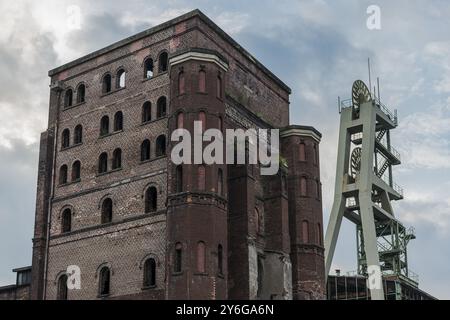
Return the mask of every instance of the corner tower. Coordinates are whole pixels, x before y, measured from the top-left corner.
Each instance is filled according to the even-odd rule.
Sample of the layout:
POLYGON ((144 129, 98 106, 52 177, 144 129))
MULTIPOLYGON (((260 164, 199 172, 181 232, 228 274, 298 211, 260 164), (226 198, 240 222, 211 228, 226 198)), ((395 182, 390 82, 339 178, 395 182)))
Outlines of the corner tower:
MULTIPOLYGON (((191 144, 192 164, 175 165, 168 156, 169 179, 168 190, 167 225, 167 285, 166 295, 168 299, 227 299, 227 190, 226 185, 227 167, 223 165, 194 164, 194 148, 191 144)), ((224 91, 228 62, 216 52, 200 49, 192 49, 173 55, 170 59, 170 76, 171 82, 170 97, 169 140, 171 133, 178 128, 183 128, 189 131, 194 139, 194 121, 202 121, 203 132, 211 128, 223 130, 223 121, 225 114, 224 91)), ((169 150, 177 143, 169 142, 169 150)))

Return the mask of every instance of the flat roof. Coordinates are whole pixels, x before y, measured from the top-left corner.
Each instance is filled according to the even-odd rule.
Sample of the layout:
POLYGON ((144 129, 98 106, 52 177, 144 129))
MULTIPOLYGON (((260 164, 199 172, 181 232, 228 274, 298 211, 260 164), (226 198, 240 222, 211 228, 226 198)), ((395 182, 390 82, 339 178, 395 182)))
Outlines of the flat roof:
POLYGON ((241 46, 216 24, 198 9, 196 9, 168 21, 124 39, 72 61, 62 65, 49 71, 47 75, 52 76, 63 71, 90 60, 109 52, 129 44, 135 41, 153 34, 180 22, 187 20, 194 17, 198 17, 228 42, 237 50, 258 66, 267 76, 290 94, 291 90, 287 85, 276 76, 246 50, 241 46))

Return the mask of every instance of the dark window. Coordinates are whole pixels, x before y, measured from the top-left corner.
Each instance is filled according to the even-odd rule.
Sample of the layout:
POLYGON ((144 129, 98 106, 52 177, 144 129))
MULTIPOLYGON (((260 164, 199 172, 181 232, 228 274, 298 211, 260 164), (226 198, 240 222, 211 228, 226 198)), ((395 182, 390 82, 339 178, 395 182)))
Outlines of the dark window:
POLYGON ((109 295, 110 291, 110 271, 108 267, 104 267, 100 270, 99 285, 99 294, 102 295, 109 295))
POLYGON ((167 107, 166 97, 160 97, 157 102, 157 118, 165 117, 166 115, 167 109, 166 111, 167 107))
POLYGON ((175 272, 181 272, 182 270, 182 245, 181 243, 177 243, 175 246, 174 269, 175 272))
POLYGON ((114 120, 114 131, 119 131, 123 130, 123 113, 120 111, 119 111, 115 113, 114 120))
POLYGON ((78 160, 74 162, 72 166, 72 174, 71 179, 72 177, 72 182, 80 180, 81 172, 81 164, 78 160))
POLYGON ((313 164, 316 165, 318 164, 318 151, 317 144, 314 144, 313 147, 313 164))
POLYGON ((316 242, 318 245, 322 245, 322 232, 321 225, 322 224, 318 223, 316 229, 317 227, 316 234, 316 238, 317 236, 316 242))
POLYGON ((166 72, 168 69, 168 53, 166 52, 162 52, 159 56, 159 72, 166 72))
POLYGON ((68 276, 65 274, 64 274, 59 277, 58 281, 57 296, 57 300, 67 300, 68 296, 68 290, 67 286, 68 276))
POLYGON ((309 222, 305 220, 303 220, 302 223, 302 242, 305 243, 309 243, 309 222))
POLYGON ((98 172, 101 173, 106 173, 108 169, 108 157, 107 153, 102 153, 99 157, 98 172))
POLYGON ((320 188, 321 190, 320 186, 320 182, 318 181, 314 182, 316 183, 316 196, 319 200, 320 198, 320 190, 321 192, 320 188))
POLYGON ((64 129, 62 133, 62 148, 68 148, 70 145, 70 133, 69 129, 64 129))
POLYGON ((182 165, 178 165, 176 168, 176 192, 182 192, 183 190, 183 170, 182 165))
POLYGON ((300 180, 300 195, 303 196, 307 196, 307 179, 305 177, 301 177, 300 180))
POLYGON ((305 145, 304 143, 300 143, 299 148, 299 159, 300 161, 304 161, 306 160, 305 149, 305 145))
POLYGON ((103 136, 109 134, 109 117, 105 115, 101 118, 100 129, 100 135, 103 136))
POLYGON ((180 95, 185 93, 185 78, 184 73, 185 72, 181 71, 178 76, 178 92, 180 95))
POLYGON ((199 92, 204 93, 206 92, 206 72, 204 70, 200 70, 199 73, 198 84, 198 88, 199 92))
POLYGON ((142 107, 142 121, 143 123, 151 121, 151 103, 148 101, 144 103, 142 107))
POLYGON ((82 129, 83 129, 81 125, 77 125, 75 128, 74 133, 74 144, 78 144, 82 143, 82 129))
POLYGON ((65 92, 64 107, 67 107, 65 108, 72 106, 73 100, 73 93, 72 89, 69 89, 65 92))
POLYGON ((257 291, 257 296, 260 297, 262 293, 263 285, 264 274, 263 263, 262 258, 258 256, 257 261, 257 282, 258 286, 257 291))
POLYGON ((62 221, 61 229, 62 233, 66 233, 71 231, 71 225, 72 213, 70 209, 68 208, 64 210, 62 214, 62 221))
POLYGON ((112 87, 111 85, 112 79, 110 74, 106 74, 103 78, 102 85, 102 91, 103 93, 107 93, 111 92, 112 87))
POLYGON ((198 190, 203 191, 205 190, 205 182, 206 184, 205 177, 205 167, 204 165, 200 165, 198 168, 197 176, 198 178, 198 190))
POLYGON ((85 86, 84 84, 80 84, 78 87, 77 92, 77 103, 81 103, 85 102, 85 86))
POLYGON ((185 128, 184 127, 184 114, 183 112, 179 112, 177 116, 177 129, 185 128))
POLYGON ((124 88, 125 86, 126 74, 125 70, 121 69, 117 72, 116 81, 116 88, 124 88))
POLYGON ((144 63, 144 78, 145 78, 149 79, 153 77, 153 68, 154 68, 153 64, 153 60, 150 58, 148 58, 144 63))
POLYGON ((220 243, 217 247, 217 268, 219 272, 219 274, 223 274, 223 249, 221 244, 220 243))
POLYGON ((254 211, 255 219, 255 225, 257 233, 261 233, 262 230, 261 229, 262 221, 260 211, 256 207, 254 211))
POLYGON ((151 258, 150 258, 145 261, 144 266, 144 287, 152 287, 156 285, 156 263, 155 259, 151 258))
POLYGON ((218 270, 219 274, 223 274, 223 249, 222 245, 219 244, 218 247, 218 270))
POLYGON ((201 273, 204 273, 205 271, 205 265, 206 259, 205 254, 206 256, 206 249, 205 244, 203 241, 199 241, 197 245, 197 271, 201 273))
POLYGON ((157 190, 155 187, 151 187, 147 189, 145 195, 145 213, 154 212, 157 210, 157 190))
POLYGON ((205 131, 206 127, 206 113, 204 111, 200 111, 198 115, 198 121, 201 121, 202 125, 202 131, 205 131))
POLYGON ((113 207, 113 203, 111 199, 109 198, 107 198, 103 201, 102 205, 101 218, 101 222, 102 224, 109 223, 112 221, 113 207))
POLYGON ((164 156, 166 153, 166 137, 163 135, 161 135, 157 138, 156 143, 156 157, 164 156))
POLYGON ((220 75, 217 78, 217 96, 218 98, 222 98, 222 79, 220 75))
POLYGON ((219 195, 223 195, 223 173, 222 169, 219 168, 218 171, 218 181, 217 192, 219 195))
POLYGON ((221 117, 219 117, 219 129, 222 133, 223 131, 223 118, 221 117))
POLYGON ((150 159, 150 145, 151 145, 149 140, 147 139, 143 141, 141 145, 141 161, 151 160, 150 159))
POLYGON ((122 167, 122 153, 121 149, 117 148, 119 149, 115 149, 113 153, 113 158, 112 169, 118 169, 122 167))
POLYGON ((67 165, 63 165, 60 167, 59 178, 59 184, 62 185, 67 183, 68 168, 67 165))

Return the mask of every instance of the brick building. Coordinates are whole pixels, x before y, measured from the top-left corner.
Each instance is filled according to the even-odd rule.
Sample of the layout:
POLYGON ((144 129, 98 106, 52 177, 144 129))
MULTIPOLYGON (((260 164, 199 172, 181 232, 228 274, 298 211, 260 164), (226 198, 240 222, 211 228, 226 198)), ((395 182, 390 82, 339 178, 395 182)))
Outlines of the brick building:
POLYGON ((312 127, 289 125, 289 88, 202 13, 195 10, 50 71, 51 81, 48 128, 41 136, 32 271, 31 299, 324 299, 325 291, 319 151, 320 133, 312 127), (262 176, 257 165, 174 165, 170 160, 170 134, 176 127, 193 130, 193 120, 201 120, 205 128, 280 128, 282 165, 277 175, 262 176), (81 290, 67 290, 67 267, 71 265, 79 266, 81 274, 81 290))

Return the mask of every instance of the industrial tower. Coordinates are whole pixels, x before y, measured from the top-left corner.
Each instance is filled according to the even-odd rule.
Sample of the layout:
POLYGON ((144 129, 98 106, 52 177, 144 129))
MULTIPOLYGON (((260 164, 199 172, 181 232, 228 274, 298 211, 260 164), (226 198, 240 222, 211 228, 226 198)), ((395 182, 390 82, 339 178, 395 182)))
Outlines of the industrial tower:
POLYGON ((384 300, 384 294, 382 277, 390 275, 398 277, 417 287, 417 282, 409 272, 407 260, 407 243, 415 237, 413 228, 406 229, 401 222, 396 219, 390 202, 403 199, 403 190, 393 182, 392 167, 401 163, 400 154, 391 146, 390 135, 390 130, 395 129, 398 124, 396 111, 392 112, 374 95, 374 99, 364 82, 356 80, 352 88, 352 98, 344 101, 339 101, 339 110, 341 114, 334 201, 326 234, 325 245, 325 254, 326 274, 329 273, 343 216, 356 225, 357 237, 357 244, 358 274, 368 277, 367 285, 370 290, 371 300, 384 300))

